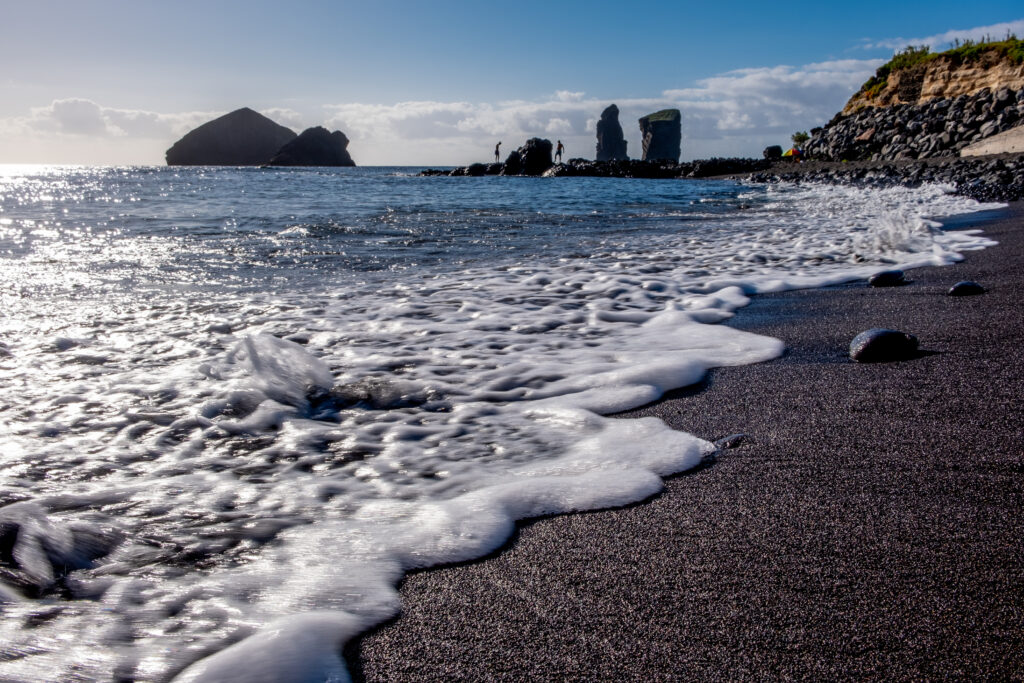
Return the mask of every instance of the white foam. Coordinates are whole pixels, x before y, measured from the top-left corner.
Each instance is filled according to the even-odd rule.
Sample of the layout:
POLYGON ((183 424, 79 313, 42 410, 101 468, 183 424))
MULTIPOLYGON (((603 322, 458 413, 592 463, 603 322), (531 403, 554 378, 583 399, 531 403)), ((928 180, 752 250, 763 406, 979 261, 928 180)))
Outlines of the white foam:
MULTIPOLYGON (((111 306, 105 296, 52 299, 44 316, 17 302, 1 330, 11 355, 0 358, 2 384, 4 496, 34 500, 0 509, 27 516, 20 570, 39 587, 62 581, 77 599, 61 602, 57 615, 35 620, 38 603, 0 586, 2 654, 0 676, 17 679, 99 678, 123 670, 140 680, 162 680, 181 670, 181 680, 347 680, 339 649, 349 637, 399 611, 395 582, 409 569, 476 558, 504 544, 519 518, 632 503, 658 493, 662 476, 694 467, 714 446, 653 419, 627 420, 601 417, 655 400, 668 390, 698 382, 709 368, 763 361, 781 354, 783 342, 719 326, 754 293, 836 283, 891 267, 949 263, 990 242, 975 232, 941 233, 924 217, 975 210, 977 203, 943 194, 940 188, 876 190, 804 187, 768 189, 771 200, 707 226, 580 258, 541 260, 491 270, 375 276, 337 291, 288 290, 264 295, 145 295, 111 306), (126 541, 67 576, 55 566, 75 552, 67 533, 84 523, 117 527, 126 541)), ((46 264, 20 265, 4 277, 40 279, 54 276, 46 264)), ((68 268, 69 257, 54 247, 55 264, 68 268)))

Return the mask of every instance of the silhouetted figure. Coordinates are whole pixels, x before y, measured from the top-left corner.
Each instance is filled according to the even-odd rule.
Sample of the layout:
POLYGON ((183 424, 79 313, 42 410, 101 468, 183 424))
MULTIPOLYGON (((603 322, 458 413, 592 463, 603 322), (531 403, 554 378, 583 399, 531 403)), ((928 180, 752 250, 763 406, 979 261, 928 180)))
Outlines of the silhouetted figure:
POLYGON ((561 162, 564 149, 564 146, 559 139, 557 142, 555 157, 559 162, 561 162))
POLYGON ((495 149, 494 153, 495 159, 495 163, 498 163, 500 158, 500 151, 501 141, 499 141, 496 146, 495 149))

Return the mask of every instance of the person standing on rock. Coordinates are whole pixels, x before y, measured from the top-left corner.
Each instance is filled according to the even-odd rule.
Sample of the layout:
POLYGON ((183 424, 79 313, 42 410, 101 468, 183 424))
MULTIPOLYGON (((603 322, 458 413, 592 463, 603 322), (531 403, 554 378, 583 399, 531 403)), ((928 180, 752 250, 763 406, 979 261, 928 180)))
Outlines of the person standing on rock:
POLYGON ((501 141, 499 141, 496 146, 494 152, 495 159, 495 163, 498 163, 500 158, 500 151, 501 141))
POLYGON ((561 162, 564 149, 564 146, 559 139, 557 142, 555 157, 559 162, 561 162))

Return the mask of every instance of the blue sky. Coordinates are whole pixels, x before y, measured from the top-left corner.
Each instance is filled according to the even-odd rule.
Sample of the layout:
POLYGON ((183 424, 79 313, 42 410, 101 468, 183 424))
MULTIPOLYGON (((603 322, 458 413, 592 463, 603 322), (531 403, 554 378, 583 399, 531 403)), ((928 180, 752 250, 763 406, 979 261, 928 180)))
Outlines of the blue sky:
POLYGON ((225 112, 247 105, 298 131, 313 124, 342 129, 352 140, 350 151, 359 164, 459 164, 488 159, 498 138, 507 151, 533 135, 564 140, 570 156, 594 156, 594 121, 609 102, 618 104, 631 155, 639 155, 638 116, 668 105, 683 110, 683 158, 758 154, 766 144, 784 144, 793 131, 823 124, 896 47, 927 41, 939 48, 954 37, 971 37, 986 32, 1002 38, 1009 29, 1024 37, 1024 10, 1018 2, 886 2, 828 3, 532 1, 493 3, 446 0, 357 2, 340 0, 162 2, 5 0, 0 41, 0 163, 163 163, 163 151, 188 129, 225 112))

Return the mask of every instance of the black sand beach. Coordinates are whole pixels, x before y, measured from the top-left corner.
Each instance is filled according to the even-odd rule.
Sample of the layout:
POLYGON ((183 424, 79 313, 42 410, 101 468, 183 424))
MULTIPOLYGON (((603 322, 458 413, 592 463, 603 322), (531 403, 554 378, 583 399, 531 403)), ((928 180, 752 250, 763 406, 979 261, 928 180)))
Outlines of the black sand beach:
POLYGON ((662 496, 624 509, 540 519, 525 523, 507 548, 478 563, 414 573, 402 585, 403 616, 352 644, 345 652, 356 680, 496 680, 979 679, 1024 679, 1024 382, 1020 381, 1024 360, 1024 204, 1016 203, 983 229, 1001 245, 973 253, 955 267, 914 269, 909 286, 885 289, 855 285, 758 297, 729 324, 786 340, 789 353, 770 364, 715 370, 703 387, 680 391, 632 414, 659 416, 671 425, 711 440, 741 431, 751 438, 710 466, 670 479, 662 496), (918 335, 926 355, 906 362, 860 366, 847 360, 847 346, 858 331, 889 326, 918 335), (975 279, 990 289, 982 297, 945 297, 950 284, 975 279))

